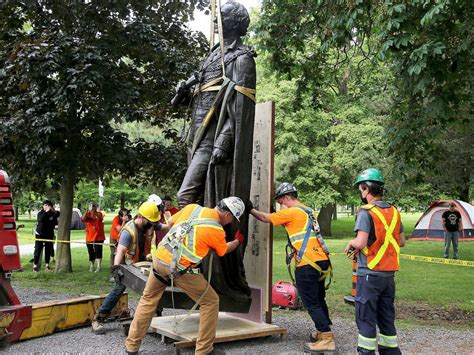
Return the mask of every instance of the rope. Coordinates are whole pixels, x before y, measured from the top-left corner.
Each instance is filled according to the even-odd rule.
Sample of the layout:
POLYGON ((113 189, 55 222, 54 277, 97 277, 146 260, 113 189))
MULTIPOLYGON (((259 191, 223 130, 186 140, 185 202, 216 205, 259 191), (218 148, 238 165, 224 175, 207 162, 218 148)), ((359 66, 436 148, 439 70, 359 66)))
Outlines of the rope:
POLYGON ((215 35, 214 20, 215 16, 216 6, 215 0, 211 0, 210 4, 211 8, 211 13, 210 32, 210 47, 209 51, 211 52, 213 47, 214 47, 214 39, 215 35))
POLYGON ((225 72, 224 54, 225 54, 224 48, 223 27, 222 23, 221 4, 221 0, 218 0, 218 7, 217 11, 218 17, 218 32, 220 45, 221 55, 221 56, 222 75, 224 79, 226 77, 225 72))

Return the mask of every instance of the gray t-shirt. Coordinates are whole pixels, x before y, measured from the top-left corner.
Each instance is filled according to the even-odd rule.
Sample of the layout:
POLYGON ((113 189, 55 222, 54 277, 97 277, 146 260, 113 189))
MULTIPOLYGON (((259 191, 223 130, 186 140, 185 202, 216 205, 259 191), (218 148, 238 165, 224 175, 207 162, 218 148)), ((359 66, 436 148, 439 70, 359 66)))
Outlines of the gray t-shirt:
MULTIPOLYGON (((137 230, 138 236, 137 235, 139 246, 138 245, 139 254, 138 259, 139 261, 143 261, 146 259, 146 255, 144 255, 145 250, 145 238, 144 231, 139 229, 135 227, 136 232, 137 230)), ((119 242, 117 243, 128 249, 130 246, 132 242, 132 237, 130 233, 124 228, 123 228, 119 236, 119 242)))
POLYGON ((120 234, 118 243, 128 249, 132 242, 132 237, 130 233, 125 229, 122 229, 120 234))
MULTIPOLYGON (((376 275, 376 276, 389 277, 394 275, 394 271, 375 271, 368 268, 367 263, 367 258, 364 254, 360 252, 357 257, 358 257, 357 266, 357 276, 376 275)), ((372 219, 368 210, 361 208, 358 213, 357 218, 355 224, 354 230, 356 234, 360 230, 369 233, 369 237, 371 232, 374 227, 372 219)), ((388 208, 392 205, 384 201, 374 201, 373 203, 377 206, 381 208, 388 208)), ((400 232, 401 234, 404 230, 403 224, 400 223, 400 232)))

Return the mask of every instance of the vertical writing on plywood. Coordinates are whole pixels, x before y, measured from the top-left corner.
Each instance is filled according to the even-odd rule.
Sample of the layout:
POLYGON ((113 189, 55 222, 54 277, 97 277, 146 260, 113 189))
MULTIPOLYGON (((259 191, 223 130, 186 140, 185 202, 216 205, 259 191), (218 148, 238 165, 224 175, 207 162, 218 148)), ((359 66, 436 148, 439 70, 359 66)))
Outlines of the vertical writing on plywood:
MULTIPOLYGON (((256 107, 253 147, 252 178, 251 193, 250 192, 251 200, 256 208, 262 211, 269 213, 272 202, 272 196, 274 173, 273 175, 274 137, 274 102, 258 103, 256 107)), ((264 311, 265 322, 271 322, 271 298, 272 250, 271 225, 262 223, 250 216, 249 225, 249 237, 244 260, 247 281, 251 286, 260 288, 262 291, 262 308, 264 311)))

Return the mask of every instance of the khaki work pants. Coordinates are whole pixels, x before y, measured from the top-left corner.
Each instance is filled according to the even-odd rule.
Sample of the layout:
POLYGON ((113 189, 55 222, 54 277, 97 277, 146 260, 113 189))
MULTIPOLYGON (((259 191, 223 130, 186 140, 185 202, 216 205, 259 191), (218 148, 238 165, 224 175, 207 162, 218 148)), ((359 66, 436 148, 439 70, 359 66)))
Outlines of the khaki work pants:
MULTIPOLYGON (((143 293, 140 299, 132 322, 130 328, 128 337, 125 344, 127 350, 131 352, 138 351, 155 313, 159 302, 164 292, 166 285, 159 281, 151 272, 143 293)), ((203 297, 200 302, 199 332, 197 338, 195 353, 198 355, 210 353, 213 349, 213 343, 215 338, 219 308, 219 299, 217 293, 210 286, 206 293, 203 297)), ((199 299, 204 292, 208 284, 206 279, 200 274, 184 274, 174 280, 174 284, 185 292, 189 297, 195 301, 199 299)), ((165 275, 169 274, 169 268, 160 264, 156 258, 153 258, 153 266, 160 274, 165 275)))

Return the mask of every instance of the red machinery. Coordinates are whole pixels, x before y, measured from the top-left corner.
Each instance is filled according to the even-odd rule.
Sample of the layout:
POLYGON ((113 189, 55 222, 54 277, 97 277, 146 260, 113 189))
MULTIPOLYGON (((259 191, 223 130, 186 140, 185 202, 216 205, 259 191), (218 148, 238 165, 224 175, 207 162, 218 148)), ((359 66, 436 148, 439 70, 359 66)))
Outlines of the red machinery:
POLYGON ((19 250, 16 227, 12 195, 11 184, 10 180, 6 172, 0 169, 0 342, 12 342, 18 340, 25 329, 31 327, 32 321, 32 305, 22 305, 11 285, 11 271, 21 269, 20 257, 19 250))
POLYGON ((302 302, 298 294, 297 289, 292 282, 280 281, 273 285, 272 290, 272 303, 274 306, 278 306, 287 308, 292 309, 299 309, 303 307, 302 302))

